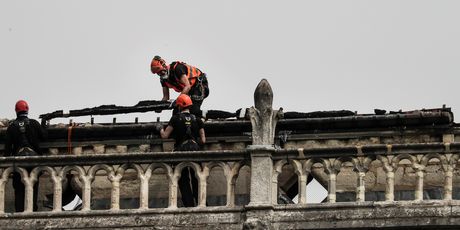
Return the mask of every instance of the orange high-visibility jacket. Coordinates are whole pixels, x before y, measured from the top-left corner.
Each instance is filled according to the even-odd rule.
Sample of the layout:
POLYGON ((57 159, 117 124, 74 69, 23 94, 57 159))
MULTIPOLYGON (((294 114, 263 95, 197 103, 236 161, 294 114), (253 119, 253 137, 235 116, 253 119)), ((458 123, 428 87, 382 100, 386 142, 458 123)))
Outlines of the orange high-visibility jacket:
MULTIPOLYGON (((183 62, 177 61, 170 66, 170 74, 173 73, 178 64, 186 65, 187 69, 187 73, 186 75, 188 79, 191 86, 193 87, 196 82, 198 77, 202 75, 202 72, 197 68, 189 65, 183 62)), ((173 89, 177 92, 181 92, 185 86, 184 84, 183 84, 179 81, 181 76, 177 76, 173 79, 169 79, 163 82, 169 88, 173 89)))

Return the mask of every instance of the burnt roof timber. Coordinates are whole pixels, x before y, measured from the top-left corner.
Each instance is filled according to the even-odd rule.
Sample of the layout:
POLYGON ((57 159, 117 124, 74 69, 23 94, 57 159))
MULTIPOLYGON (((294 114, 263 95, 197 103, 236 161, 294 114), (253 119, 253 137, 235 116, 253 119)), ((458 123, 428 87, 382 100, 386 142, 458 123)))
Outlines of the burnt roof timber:
MULTIPOLYGON (((372 130, 376 132, 393 131, 397 131, 411 129, 418 129, 422 130, 437 129, 446 132, 453 132, 452 129, 457 126, 453 122, 453 113, 449 110, 438 110, 426 112, 417 112, 405 114, 363 115, 341 117, 321 118, 309 118, 281 119, 277 125, 277 131, 289 131, 293 134, 313 134, 320 133, 324 134, 335 133, 360 132, 372 130)), ((89 126, 77 126, 72 128, 72 141, 107 140, 140 139, 151 139, 159 134, 155 130, 156 121, 152 123, 97 125, 89 126)), ((247 136, 251 136, 251 125, 249 120, 214 120, 205 122, 205 129, 208 137, 247 136)), ((68 127, 62 127, 52 126, 47 128, 49 140, 67 139, 68 131, 68 127)), ((6 127, 0 130, 0 144, 4 142, 4 138, 6 127)), ((160 123, 166 125, 165 121, 160 123)))

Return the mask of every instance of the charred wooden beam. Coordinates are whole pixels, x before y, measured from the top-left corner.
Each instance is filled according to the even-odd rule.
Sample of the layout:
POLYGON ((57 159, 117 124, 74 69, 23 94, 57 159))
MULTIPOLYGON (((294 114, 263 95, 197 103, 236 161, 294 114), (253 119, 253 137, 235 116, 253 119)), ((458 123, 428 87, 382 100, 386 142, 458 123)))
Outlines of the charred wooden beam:
POLYGON ((435 111, 425 112, 421 111, 410 113, 391 114, 381 115, 362 115, 342 117, 319 118, 301 119, 283 119, 278 122, 278 130, 290 130, 294 131, 311 130, 339 130, 348 129, 348 130, 376 128, 406 127, 429 126, 449 125, 454 126, 452 112, 445 110, 435 111))
POLYGON ((65 113, 61 110, 50 113, 40 115, 39 118, 46 120, 50 120, 56 118, 76 117, 80 116, 99 115, 106 115, 119 114, 141 112, 145 112, 156 111, 160 112, 164 110, 172 109, 170 102, 162 101, 158 101, 152 100, 150 101, 142 101, 137 104, 133 106, 125 106, 107 105, 103 105, 96 107, 77 110, 70 110, 69 113, 65 113))
MULTIPOLYGON (((341 132, 346 131, 369 130, 394 128, 419 127, 454 127, 453 118, 453 114, 448 110, 438 110, 434 111, 421 111, 409 113, 377 115, 362 115, 339 117, 315 118, 279 119, 277 127, 277 132, 284 131, 291 131, 295 134, 308 133, 323 131, 321 132, 337 131, 341 132)), ((158 135, 155 130, 156 123, 134 123, 130 124, 98 124, 87 126, 77 126, 72 128, 72 139, 77 140, 99 140, 140 139, 147 137, 149 135, 158 135)), ((247 136, 253 131, 249 120, 217 120, 205 122, 205 129, 208 137, 231 136, 247 136)), ((48 128, 48 136, 50 140, 62 139, 66 139, 68 134, 68 126, 62 127, 52 126, 48 128)), ((6 128, 0 128, 0 144, 4 143, 5 138, 6 128)), ((167 125, 164 121, 162 124, 167 125)))
POLYGON ((286 119, 305 118, 315 118, 334 117, 339 117, 352 116, 357 115, 353 112, 348 110, 340 110, 338 111, 318 111, 306 113, 298 112, 284 112, 284 118, 286 119))

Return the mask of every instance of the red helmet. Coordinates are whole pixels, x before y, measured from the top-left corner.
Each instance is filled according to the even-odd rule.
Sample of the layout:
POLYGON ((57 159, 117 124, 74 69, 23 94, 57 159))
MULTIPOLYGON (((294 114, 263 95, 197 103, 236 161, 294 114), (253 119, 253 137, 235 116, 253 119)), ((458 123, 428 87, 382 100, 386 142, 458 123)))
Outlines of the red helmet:
POLYGON ((151 72, 154 74, 156 74, 163 70, 166 70, 167 68, 166 61, 159 56, 155 56, 152 61, 151 64, 151 72))
POLYGON ((192 105, 193 105, 193 103, 191 99, 188 95, 184 94, 180 94, 176 100, 176 104, 179 108, 183 109, 188 107, 192 105))
POLYGON ((29 107, 26 101, 22 100, 21 100, 17 101, 17 102, 15 106, 15 109, 16 113, 23 112, 27 112, 29 111, 29 107))

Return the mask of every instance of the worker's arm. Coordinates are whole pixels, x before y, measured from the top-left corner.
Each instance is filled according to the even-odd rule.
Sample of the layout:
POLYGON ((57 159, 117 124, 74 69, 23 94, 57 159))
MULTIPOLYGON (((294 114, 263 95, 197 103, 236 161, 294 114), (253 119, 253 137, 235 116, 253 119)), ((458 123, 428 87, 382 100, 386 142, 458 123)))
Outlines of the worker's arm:
POLYGON ((180 81, 184 86, 184 87, 181 92, 181 94, 187 94, 187 96, 189 92, 191 88, 191 87, 190 83, 186 75, 184 74, 180 76, 180 81))
POLYGON ((170 99, 169 88, 167 87, 162 87, 163 95, 162 101, 166 101, 170 99))
POLYGON ((197 123, 199 130, 198 129, 199 133, 199 139, 200 145, 204 145, 206 142, 205 132, 204 128, 204 124, 203 120, 202 120, 199 118, 196 119, 197 123))
POLYGON ((160 135, 162 139, 165 139, 169 138, 169 137, 171 134, 173 130, 173 127, 170 125, 168 125, 166 129, 161 129, 160 131, 160 135))
POLYGON ((37 131, 37 134, 40 141, 45 141, 47 139, 48 135, 48 131, 46 123, 46 121, 42 124, 35 120, 34 119, 32 123, 34 127, 37 131))

